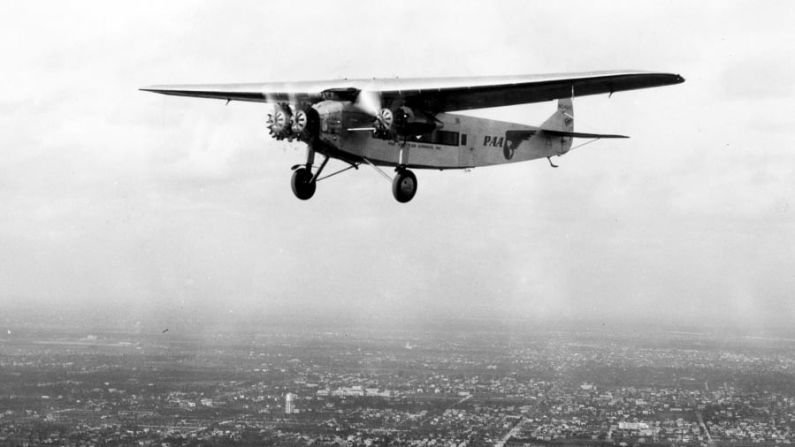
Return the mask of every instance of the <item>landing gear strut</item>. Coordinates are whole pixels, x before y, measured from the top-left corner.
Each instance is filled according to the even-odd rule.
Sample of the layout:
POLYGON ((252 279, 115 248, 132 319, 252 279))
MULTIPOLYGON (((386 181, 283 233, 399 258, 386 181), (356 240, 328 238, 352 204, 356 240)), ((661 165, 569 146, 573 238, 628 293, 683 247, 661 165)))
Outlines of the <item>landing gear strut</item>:
POLYGON ((417 179, 413 172, 404 168, 398 168, 395 176, 392 182, 392 189, 393 195, 398 202, 403 203, 409 202, 414 196, 417 190, 417 179))
POLYGON ((388 181, 392 182, 392 189, 393 195, 398 202, 405 203, 411 200, 417 192, 417 179, 413 172, 407 169, 403 166, 399 166, 395 169, 397 174, 392 178, 367 158, 363 157, 361 159, 372 167, 388 181))

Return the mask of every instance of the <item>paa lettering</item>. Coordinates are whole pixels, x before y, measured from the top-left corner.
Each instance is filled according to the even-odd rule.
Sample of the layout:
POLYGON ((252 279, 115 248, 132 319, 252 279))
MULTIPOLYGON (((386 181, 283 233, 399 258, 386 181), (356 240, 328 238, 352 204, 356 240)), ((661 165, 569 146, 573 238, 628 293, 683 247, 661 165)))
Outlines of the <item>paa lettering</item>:
POLYGON ((485 146, 502 147, 504 143, 504 137, 490 136, 485 136, 484 138, 483 145, 485 146))

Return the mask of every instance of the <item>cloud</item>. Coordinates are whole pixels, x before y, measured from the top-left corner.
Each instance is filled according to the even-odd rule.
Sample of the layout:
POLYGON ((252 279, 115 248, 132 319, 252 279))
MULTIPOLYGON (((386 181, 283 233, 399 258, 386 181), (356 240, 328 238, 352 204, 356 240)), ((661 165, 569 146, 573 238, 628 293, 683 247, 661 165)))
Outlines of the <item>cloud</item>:
MULTIPOLYGON (((782 101, 792 101, 793 89, 791 80, 795 77, 795 64, 786 59, 782 59, 780 54, 765 53, 754 53, 733 61, 724 69, 722 82, 725 95, 730 98, 737 100, 764 100, 773 98, 782 101)), ((774 115, 776 110, 771 110, 769 114, 774 115)))

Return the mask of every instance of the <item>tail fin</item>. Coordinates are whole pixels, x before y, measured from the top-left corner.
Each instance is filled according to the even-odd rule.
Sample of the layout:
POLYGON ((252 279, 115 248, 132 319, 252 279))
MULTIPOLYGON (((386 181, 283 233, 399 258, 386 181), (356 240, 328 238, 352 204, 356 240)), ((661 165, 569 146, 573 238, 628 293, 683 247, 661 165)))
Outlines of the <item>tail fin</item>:
POLYGON ((560 98, 558 101, 557 109, 541 126, 541 130, 546 131, 549 137, 556 136, 554 153, 559 156, 566 153, 571 149, 573 141, 572 135, 574 127, 573 102, 571 98, 560 98))
MULTIPOLYGON (((610 138, 629 138, 623 135, 574 132, 574 120, 572 98, 563 98, 558 100, 558 107, 556 112, 551 116, 541 125, 540 129, 549 136, 579 138, 597 139, 610 138)), ((568 151, 567 147, 564 151, 568 151)))
POLYGON ((542 130, 547 130, 567 132, 573 132, 574 126, 573 103, 571 98, 559 98, 556 112, 552 115, 540 126, 542 130))

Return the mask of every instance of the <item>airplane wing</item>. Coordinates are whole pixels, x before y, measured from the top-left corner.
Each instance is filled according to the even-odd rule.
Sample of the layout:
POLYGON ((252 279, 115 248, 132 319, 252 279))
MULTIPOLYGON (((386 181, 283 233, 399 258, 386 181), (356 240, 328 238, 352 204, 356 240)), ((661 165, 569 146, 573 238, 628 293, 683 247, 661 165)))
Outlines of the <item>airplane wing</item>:
POLYGON ((372 79, 236 84, 151 86, 140 90, 170 95, 222 99, 227 100, 266 102, 313 103, 326 99, 343 99, 354 100, 362 92, 375 93, 383 105, 404 104, 433 113, 457 111, 540 102, 569 97, 608 93, 682 83, 684 79, 678 74, 636 71, 603 71, 599 72, 513 76, 393 79, 372 79))
POLYGON ((321 99, 323 90, 333 88, 339 85, 333 82, 323 83, 298 82, 294 83, 246 83, 242 84, 172 85, 158 85, 140 88, 139 90, 167 95, 206 98, 227 100, 276 103, 277 102, 315 102, 321 99))
POLYGON ((615 92, 675 84, 684 82, 683 78, 676 74, 632 71, 606 71, 572 74, 486 77, 480 78, 471 78, 469 83, 464 78, 454 84, 451 79, 446 87, 443 83, 428 87, 419 87, 411 90, 404 88, 400 90, 382 91, 382 97, 402 97, 409 105, 433 112, 447 112, 515 105, 548 101, 556 99, 615 92))

